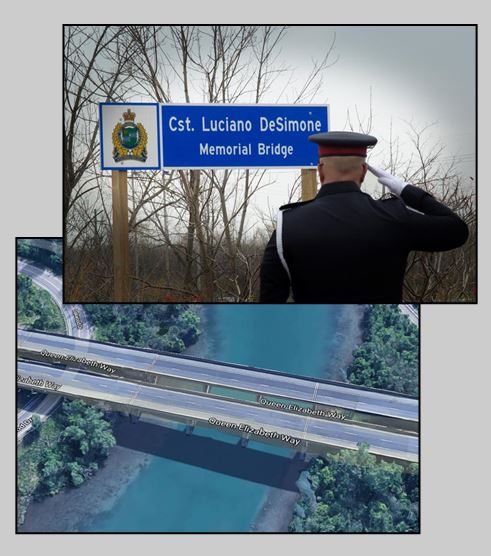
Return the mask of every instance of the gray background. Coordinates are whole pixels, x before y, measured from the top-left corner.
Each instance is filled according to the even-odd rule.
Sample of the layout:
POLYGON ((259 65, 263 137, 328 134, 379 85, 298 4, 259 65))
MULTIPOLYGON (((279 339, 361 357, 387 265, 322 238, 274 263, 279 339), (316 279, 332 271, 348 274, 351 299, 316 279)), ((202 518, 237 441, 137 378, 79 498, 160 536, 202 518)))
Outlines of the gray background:
POLYGON ((486 150, 489 146, 485 122, 489 122, 489 76, 484 53, 490 51, 489 20, 484 7, 476 8, 477 2, 466 1, 456 9, 449 3, 412 2, 406 5, 392 2, 364 3, 348 2, 337 8, 325 1, 303 3, 293 10, 284 1, 276 4, 250 0, 244 3, 214 2, 213 12, 208 2, 185 2, 172 7, 163 2, 145 4, 122 1, 111 4, 86 0, 75 7, 50 7, 46 2, 30 6, 16 2, 3 12, 1 40, 2 64, 1 96, 2 126, 1 140, 3 208, 2 212, 1 251, 5 263, 1 271, 3 368, 1 416, 3 446, 2 455, 1 516, 2 544, 9 553, 38 554, 154 554, 252 554, 305 554, 308 550, 340 555, 346 554, 411 555, 423 551, 428 554, 444 553, 448 555, 482 553, 488 545, 489 433, 487 422, 490 392, 488 347, 489 271, 489 185, 486 178, 486 150), (62 93, 62 44, 61 23, 66 22, 124 21, 158 21, 178 23, 285 23, 338 23, 427 22, 479 23, 480 53, 480 140, 482 181, 479 192, 480 215, 479 306, 441 306, 423 307, 422 315, 422 534, 411 536, 384 535, 334 536, 251 535, 233 536, 68 535, 14 536, 14 458, 15 436, 14 417, 15 367, 14 292, 15 236, 60 236, 62 232, 62 93))

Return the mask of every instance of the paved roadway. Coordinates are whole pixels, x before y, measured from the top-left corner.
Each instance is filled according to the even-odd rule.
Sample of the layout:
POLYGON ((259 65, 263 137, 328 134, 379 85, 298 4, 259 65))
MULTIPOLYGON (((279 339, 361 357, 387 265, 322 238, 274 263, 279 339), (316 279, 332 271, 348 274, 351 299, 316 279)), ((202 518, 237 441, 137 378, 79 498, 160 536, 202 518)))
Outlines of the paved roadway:
MULTIPOLYGON (((161 411, 162 413, 208 421, 211 417, 231 423, 245 423, 255 428, 264 427, 265 430, 290 435, 295 438, 314 441, 333 446, 355 448, 359 442, 369 443, 371 453, 417 462, 419 441, 417 437, 343 423, 313 418, 298 414, 281 412, 260 407, 247 405, 237 402, 212 398, 200 395, 171 391, 95 375, 84 374, 58 368, 23 362, 18 362, 18 372, 20 376, 43 381, 48 380, 60 385, 58 392, 69 396, 82 397, 123 404, 141 410, 161 411)), ((251 439, 259 440, 262 438, 254 435, 251 439)))
POLYGON ((81 305, 75 305, 63 304, 63 293, 62 278, 55 275, 47 269, 41 268, 20 258, 18 265, 18 272, 25 274, 30 277, 37 286, 48 291, 54 301, 60 309, 65 320, 67 331, 67 335, 82 338, 90 338, 90 328, 88 325, 88 320, 83 308, 81 305), (78 327, 76 317, 78 315, 78 327))
POLYGON ((21 410, 17 413, 18 440, 22 439, 28 430, 30 430, 33 415, 37 415, 42 421, 45 421, 53 410, 61 401, 61 396, 53 393, 45 394, 39 393, 36 397, 21 410))
POLYGON ((308 378, 285 376, 274 372, 229 366, 225 363, 206 362, 169 356, 148 351, 92 342, 88 340, 18 330, 18 347, 40 352, 44 349, 52 353, 72 355, 98 361, 111 366, 121 366, 199 382, 253 392, 265 395, 283 397, 385 416, 395 417, 412 421, 419 421, 419 403, 417 399, 384 392, 347 387, 341 384, 326 384, 308 378))
MULTIPOLYGON (((90 338, 90 329, 87 318, 82 306, 78 305, 64 305, 62 291, 62 278, 57 276, 47 269, 38 266, 23 259, 19 259, 18 264, 18 272, 26 275, 31 278, 35 285, 47 291, 60 309, 64 318, 68 335, 83 338, 90 338), (78 317, 78 327, 76 316, 78 317)), ((17 415, 17 424, 18 428, 25 422, 32 418, 32 414, 37 414, 42 420, 46 419, 51 411, 57 406, 60 400, 60 396, 53 394, 47 396, 39 395, 20 411, 17 415)), ((34 240, 30 243, 38 242, 36 246, 52 250, 52 242, 45 240, 34 240)), ((29 424, 18 430, 18 440, 22 439, 25 434, 30 430, 31 426, 29 424)))
POLYGON ((419 311, 409 304, 400 304, 399 307, 400 311, 407 316, 412 323, 419 327, 419 311))

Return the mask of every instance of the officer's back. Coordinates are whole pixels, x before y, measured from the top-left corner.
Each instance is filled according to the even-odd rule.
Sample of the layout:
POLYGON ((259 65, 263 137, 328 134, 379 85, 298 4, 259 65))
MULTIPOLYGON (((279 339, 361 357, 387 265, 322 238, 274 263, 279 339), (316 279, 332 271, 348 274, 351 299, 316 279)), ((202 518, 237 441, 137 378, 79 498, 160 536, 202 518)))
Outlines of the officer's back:
POLYGON ((295 302, 340 303, 397 303, 401 301, 404 275, 408 255, 411 250, 442 251, 458 247, 464 243, 468 234, 467 226, 456 214, 422 189, 412 186, 385 172, 370 168, 384 185, 396 196, 386 200, 376 200, 361 190, 368 167, 365 161, 367 147, 376 143, 376 139, 367 135, 339 132, 330 132, 312 137, 319 145, 319 177, 323 184, 315 200, 283 206, 280 210, 277 229, 273 234, 266 248, 261 268, 261 302, 282 302, 287 301, 291 288, 295 302))
POLYGON ((283 239, 285 258, 290 269, 294 300, 301 302, 324 302, 344 300, 348 302, 361 303, 371 300, 379 303, 390 302, 401 298, 401 288, 408 254, 411 248, 406 228, 407 221, 406 208, 399 200, 377 201, 361 191, 356 182, 335 182, 322 187, 315 201, 284 212, 283 239))

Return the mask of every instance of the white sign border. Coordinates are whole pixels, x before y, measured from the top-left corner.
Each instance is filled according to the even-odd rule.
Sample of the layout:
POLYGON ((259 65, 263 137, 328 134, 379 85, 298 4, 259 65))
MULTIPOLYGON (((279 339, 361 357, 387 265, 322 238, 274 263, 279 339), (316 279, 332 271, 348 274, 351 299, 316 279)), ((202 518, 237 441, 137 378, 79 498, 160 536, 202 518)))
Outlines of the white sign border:
POLYGON ((161 170, 163 161, 162 156, 163 149, 162 148, 161 141, 160 120, 161 104, 157 102, 101 102, 99 105, 99 120, 100 142, 100 157, 101 171, 112 170, 161 170), (104 135, 102 113, 102 107, 107 105, 132 106, 156 106, 157 134, 157 150, 158 166, 146 167, 114 166, 104 166, 104 135))

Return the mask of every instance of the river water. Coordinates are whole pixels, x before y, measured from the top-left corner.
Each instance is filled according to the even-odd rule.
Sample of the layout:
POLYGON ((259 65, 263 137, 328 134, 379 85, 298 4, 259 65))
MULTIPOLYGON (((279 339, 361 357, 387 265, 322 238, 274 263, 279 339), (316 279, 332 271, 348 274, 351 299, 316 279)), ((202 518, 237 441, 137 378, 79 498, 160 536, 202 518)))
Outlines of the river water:
MULTIPOLYGON (((221 471, 165 457, 154 455, 151 461, 128 486, 110 512, 97 516, 85 527, 85 531, 180 532, 237 532, 249 530, 270 489, 268 485, 226 470, 221 471)), ((309 305, 260 305, 210 305, 205 307, 207 346, 205 356, 214 359, 293 373, 300 375, 329 378, 329 361, 339 347, 338 326, 343 306, 309 305)), ((286 449, 268 447, 256 442, 247 449, 231 447, 239 454, 260 450, 271 455, 290 456, 286 449)), ((209 430, 197 430, 195 434, 221 440, 231 445, 237 444, 237 438, 209 430)), ((247 456, 238 458, 233 465, 268 465, 268 456, 252 459, 247 456)), ((207 453, 204 459, 213 461, 213 453, 207 453)), ((217 448, 216 457, 221 458, 222 452, 217 448)), ((212 452, 216 449, 212 446, 205 449, 212 452)))

